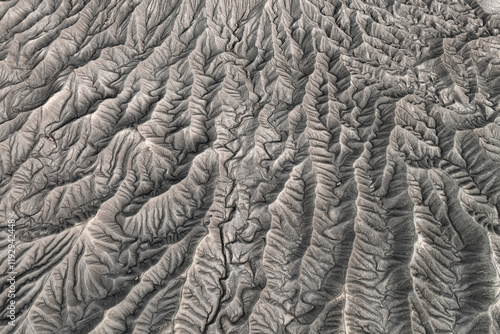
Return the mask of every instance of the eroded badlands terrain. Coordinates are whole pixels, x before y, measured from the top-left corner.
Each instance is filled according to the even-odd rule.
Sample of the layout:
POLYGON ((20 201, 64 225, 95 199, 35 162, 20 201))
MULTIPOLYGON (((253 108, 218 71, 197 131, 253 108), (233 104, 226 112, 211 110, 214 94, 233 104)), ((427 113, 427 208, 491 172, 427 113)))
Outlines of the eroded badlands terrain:
POLYGON ((500 19, 498 2, 489 0, 255 0, 18 0, 0 2, 0 281, 0 332, 30 334, 195 333, 500 333, 500 19), (15 219, 15 298, 9 296, 8 222, 15 219), (10 301, 15 300, 15 326, 8 317, 10 301))

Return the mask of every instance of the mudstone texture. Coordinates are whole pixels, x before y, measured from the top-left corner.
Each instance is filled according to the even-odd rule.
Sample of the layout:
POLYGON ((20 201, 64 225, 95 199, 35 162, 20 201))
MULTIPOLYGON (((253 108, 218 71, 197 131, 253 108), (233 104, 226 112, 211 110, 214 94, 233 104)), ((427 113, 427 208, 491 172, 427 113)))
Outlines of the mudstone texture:
POLYGON ((0 2, 0 332, 8 334, 217 333, 251 334, 318 333, 500 333, 500 4, 492 0, 152 0, 17 0, 0 2), (8 219, 15 219, 16 326, 9 325, 8 219))

